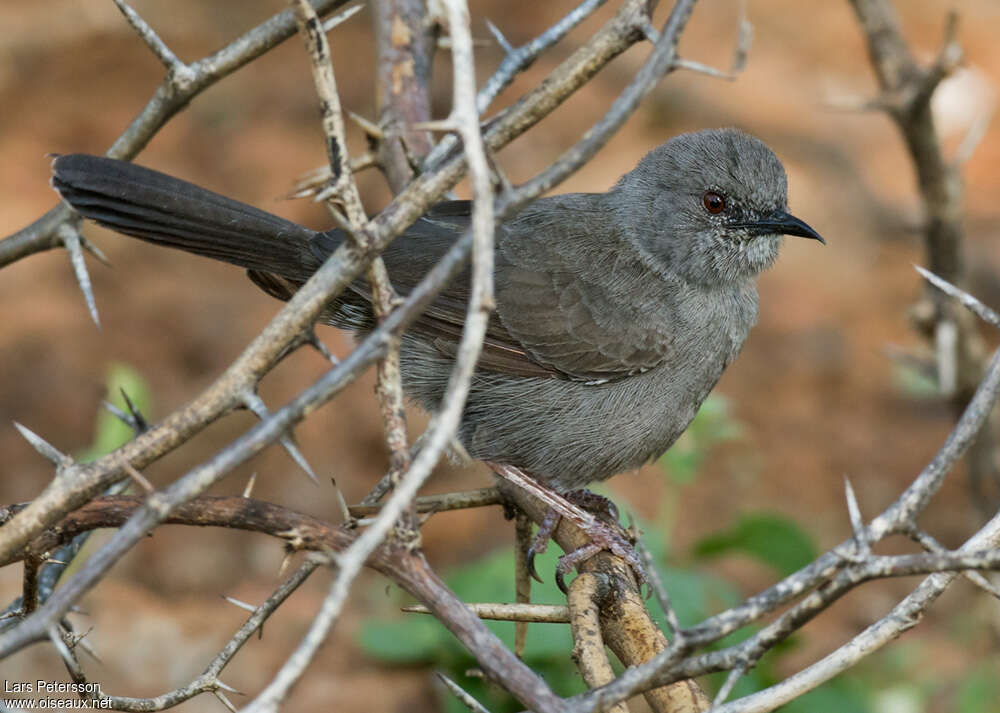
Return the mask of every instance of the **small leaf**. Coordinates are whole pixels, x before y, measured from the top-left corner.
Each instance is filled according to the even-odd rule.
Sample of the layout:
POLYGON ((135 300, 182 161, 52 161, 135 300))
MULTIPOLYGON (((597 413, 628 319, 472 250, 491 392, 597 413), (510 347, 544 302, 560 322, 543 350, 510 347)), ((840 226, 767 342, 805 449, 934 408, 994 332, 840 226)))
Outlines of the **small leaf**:
POLYGON ((868 703, 863 691, 851 677, 839 677, 795 699, 781 708, 782 713, 873 713, 882 709, 868 703))
POLYGON ((963 681, 959 687, 956 696, 957 704, 955 710, 959 713, 993 713, 996 709, 997 703, 1000 699, 1000 681, 997 676, 997 665, 995 661, 985 663, 980 666, 963 681))
POLYGON ((775 514, 749 514, 743 516, 731 529, 706 537, 696 544, 694 551, 697 556, 708 558, 733 553, 747 554, 761 562, 774 568, 783 576, 793 573, 816 558, 816 547, 810 535, 787 517, 775 514))
POLYGON ((742 426, 731 416, 728 401, 720 394, 712 394, 703 403, 691 424, 659 461, 660 465, 675 483, 682 485, 692 482, 697 475, 706 458, 718 444, 737 439, 742 436, 742 426))
POLYGON ((370 656, 398 665, 436 662, 447 656, 447 642, 452 636, 436 619, 425 615, 409 614, 395 621, 366 621, 359 634, 359 641, 364 652, 370 656))

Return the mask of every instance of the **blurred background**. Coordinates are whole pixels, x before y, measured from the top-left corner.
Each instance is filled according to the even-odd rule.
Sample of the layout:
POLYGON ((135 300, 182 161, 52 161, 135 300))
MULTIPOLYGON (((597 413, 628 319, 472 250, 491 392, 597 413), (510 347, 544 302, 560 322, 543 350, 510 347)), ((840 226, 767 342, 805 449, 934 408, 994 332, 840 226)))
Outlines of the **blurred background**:
MULTIPOLYGON (((678 132, 735 124, 771 145, 788 169, 791 210, 826 236, 828 246, 790 239, 777 265, 760 279, 761 320, 693 429, 661 462, 611 480, 603 490, 642 521, 688 622, 769 585, 803 559, 850 536, 842 480, 850 478, 866 517, 882 511, 929 461, 953 425, 952 413, 927 380, 888 356, 895 347, 918 354, 926 346, 911 328, 908 313, 923 287, 912 265, 925 263, 919 232, 921 213, 913 171, 897 130, 884 115, 834 109, 846 98, 870 98, 877 91, 859 28, 847 2, 752 1, 748 10, 755 34, 746 71, 733 83, 683 71, 667 77, 599 156, 557 190, 604 191, 651 149, 678 132)), ((280 307, 232 267, 122 238, 90 225, 85 233, 108 255, 113 268, 88 259, 102 325, 92 324, 64 250, 38 254, 4 269, 0 278, 0 503, 34 498, 53 471, 12 428, 15 419, 68 453, 83 454, 109 435, 100 404, 124 378, 154 421, 188 402, 216 378, 280 307)), ((103 152, 141 109, 162 79, 162 68, 110 3, 51 0, 43 4, 0 2, 0 235, 9 235, 53 206, 47 152, 103 152)), ((122 561, 82 603, 87 615, 74 620, 102 659, 83 663, 108 694, 154 696, 195 678, 245 618, 219 595, 259 604, 277 585, 284 552, 277 541, 244 533, 164 527, 122 561)), ((283 199, 298 176, 326 161, 313 86, 301 40, 295 38, 201 94, 152 141, 136 160, 319 229, 332 224, 323 206, 283 199)), ((959 581, 931 610, 923 624, 795 711, 997 711, 1000 617, 997 603, 959 581)), ((399 592, 376 575, 365 575, 354 589, 350 607, 286 707, 298 711, 432 711, 454 704, 431 683, 430 668, 450 668, 458 677, 472 664, 435 622, 398 618, 399 592)), ((302 450, 321 478, 318 488, 275 446, 229 476, 213 493, 237 495, 256 472, 256 496, 336 520, 331 475, 353 503, 362 497, 388 466, 370 372, 296 430, 302 450)), ((511 527, 496 508, 434 516, 423 532, 429 559, 467 599, 512 600, 511 527)), ((949 152, 992 104, 1000 76, 1000 6, 992 0, 966 0, 958 5, 966 67, 940 90, 939 127, 949 152)), ((552 116, 499 154, 504 170, 515 183, 540 171, 602 114, 647 54, 641 44, 616 61, 552 116)), ((140 0, 134 6, 183 61, 211 53, 286 5, 272 0, 140 0)), ((965 170, 970 292, 1000 308, 1000 133, 994 120, 965 170)), ((866 585, 815 621, 755 672, 758 685, 795 671, 877 620, 919 580, 911 578, 866 585)), ((227 669, 221 680, 251 694, 266 682, 299 640, 326 590, 330 574, 320 572, 286 603, 227 669)), ((516 46, 548 27, 576 3, 474 0, 471 5, 481 81, 503 58, 483 23, 489 17, 516 46)), ((374 113, 370 14, 367 9, 330 35, 344 107, 370 118, 374 113)), ((702 0, 679 46, 683 57, 728 69, 740 14, 736 0, 702 0)), ((984 521, 959 467, 920 522, 945 545, 957 546, 984 521)), ((215 452, 254 423, 251 415, 237 412, 147 470, 153 483, 165 484, 215 452)), ((948 1, 908 0, 896 3, 910 45, 928 62, 938 50, 948 1)), ((579 690, 565 630, 533 625, 528 656, 566 691, 579 690)), ((260 394, 275 409, 323 373, 326 362, 304 349, 265 379, 260 394)), ((515 81, 494 110, 534 85, 618 8, 611 2, 515 81)), ((37 645, 3 663, 5 679, 67 678, 53 648, 37 645)), ((485 468, 443 466, 429 484, 428 493, 480 487, 491 482, 485 468)), ((367 210, 377 212, 390 198, 382 177, 370 170, 358 176, 367 210)), ((450 99, 448 57, 438 53, 435 116, 446 116, 450 99)), ((0 604, 18 596, 21 572, 17 566, 0 570, 0 604)), ((351 349, 349 337, 323 326, 318 335, 338 355, 351 349)), ((495 692, 478 689, 494 711, 507 709, 495 692)), ((198 699, 178 708, 191 712, 219 704, 198 699)), ((411 411, 408 423, 417 434, 426 417, 411 411)), ((351 126, 353 151, 363 151, 363 135, 351 126)))

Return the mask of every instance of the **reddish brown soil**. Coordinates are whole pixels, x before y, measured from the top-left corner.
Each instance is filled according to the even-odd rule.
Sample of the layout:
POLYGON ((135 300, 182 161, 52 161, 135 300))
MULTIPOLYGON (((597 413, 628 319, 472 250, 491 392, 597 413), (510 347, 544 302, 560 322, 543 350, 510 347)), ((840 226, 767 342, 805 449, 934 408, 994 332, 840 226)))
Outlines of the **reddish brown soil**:
MULTIPOLYGON (((913 173, 894 126, 879 114, 853 114, 827 108, 834 95, 870 96, 874 86, 860 34, 847 4, 772 0, 752 4, 755 37, 747 71, 732 83, 684 72, 666 79, 606 149, 559 190, 604 190, 650 149, 677 131, 738 124, 770 143, 788 167, 792 210, 827 236, 828 247, 790 240, 778 265, 761 280, 761 318, 743 353, 718 386, 743 424, 746 438, 716 454, 693 486, 684 489, 671 531, 675 553, 748 510, 772 509, 791 516, 827 547, 849 535, 842 477, 850 477, 865 513, 873 514, 890 502, 932 456, 950 427, 950 412, 933 400, 916 400, 898 391, 886 346, 921 349, 906 314, 922 287, 910 264, 923 262, 913 173)), ((90 443, 108 364, 120 360, 140 369, 156 394, 155 419, 188 402, 216 377, 278 309, 276 303, 253 288, 238 270, 91 229, 87 232, 109 256, 113 269, 89 261, 103 328, 92 325, 63 251, 37 255, 4 269, 0 281, 0 502, 26 500, 37 494, 53 473, 9 425, 16 419, 68 452, 90 443)), ((46 152, 103 151, 150 97, 163 71, 109 4, 60 2, 0 5, 0 236, 20 228, 54 205, 46 152)), ((275 585, 282 550, 274 541, 230 533, 171 530, 162 531, 127 557, 83 603, 103 665, 87 662, 108 693, 155 695, 194 677, 241 621, 240 612, 218 598, 221 592, 255 603, 275 585)), ((202 95, 155 139, 138 160, 306 223, 327 225, 323 210, 305 202, 276 202, 299 174, 324 162, 314 94, 301 44, 296 39, 202 95)), ((425 671, 384 668, 358 654, 354 637, 377 581, 361 581, 343 621, 294 695, 294 710, 412 711, 433 709, 425 671)), ((320 475, 334 474, 350 498, 360 498, 386 465, 370 373, 296 431, 303 450, 320 475)), ((509 177, 522 181, 555 157, 598 117, 645 55, 640 47, 606 70, 563 110, 500 154, 509 177)), ((142 11, 183 59, 197 59, 264 18, 282 3, 208 3, 173 0, 144 4, 142 11)), ((967 167, 968 256, 980 295, 997 298, 1000 137, 994 123, 967 167)), ((264 637, 239 655, 224 680, 244 691, 256 691, 296 644, 322 596, 328 577, 318 576, 285 606, 264 637)), ((322 516, 336 512, 331 489, 315 487, 274 447, 223 481, 216 492, 239 493, 250 473, 258 473, 257 495, 322 516)), ((424 531, 430 559, 441 566, 461 562, 512 540, 512 529, 493 511, 437 516, 424 531)), ((810 627, 800 660, 835 646, 884 611, 914 582, 872 584, 810 627)), ((983 603, 965 587, 949 594, 910 637, 941 653, 956 672, 984 654, 985 640, 954 637, 956 618, 983 603)), ((332 35, 344 105, 363 115, 372 115, 369 20, 366 12, 332 35)), ((689 58, 726 68, 735 34, 736 3, 708 0, 699 5, 680 49, 689 58)), ((999 8, 990 0, 966 0, 961 35, 969 63, 995 83, 1000 79, 999 8)), ((961 469, 953 473, 922 522, 944 542, 957 545, 980 522, 961 469)), ((472 3, 478 35, 487 36, 481 18, 488 16, 521 43, 571 3, 472 3)), ((235 414, 148 470, 152 481, 163 484, 206 458, 252 423, 235 414)), ((261 390, 269 404, 282 404, 323 372, 324 361, 302 353, 267 378, 261 390)), ((906 31, 923 56, 933 56, 948 2, 922 0, 903 3, 906 31)), ((649 518, 668 484, 652 466, 610 484, 620 501, 649 518)), ((53 650, 39 645, 3 664, 6 679, 64 678, 53 650)), ((594 19, 517 81, 507 100, 537 80, 597 25, 594 19)), ((432 484, 433 491, 477 487, 489 481, 482 468, 446 468, 432 484)), ((749 594, 773 576, 743 561, 717 565, 749 594)), ((389 197, 378 176, 366 172, 361 181, 368 210, 377 210, 389 197)), ((0 570, 0 602, 18 593, 20 569, 0 570)), ((349 350, 350 340, 329 328, 320 335, 338 353, 349 350)), ((482 77, 500 58, 496 48, 481 49, 482 77)), ((447 111, 447 84, 440 81, 437 112, 447 111)), ((203 710, 200 700, 181 710, 203 710)))

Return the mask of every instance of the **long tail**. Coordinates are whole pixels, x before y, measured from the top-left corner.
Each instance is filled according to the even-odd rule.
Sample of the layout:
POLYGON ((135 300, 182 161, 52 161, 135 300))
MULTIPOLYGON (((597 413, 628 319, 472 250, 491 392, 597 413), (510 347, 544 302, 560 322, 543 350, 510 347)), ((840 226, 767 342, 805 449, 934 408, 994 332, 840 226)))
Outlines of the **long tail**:
POLYGON ((128 162, 82 154, 59 156, 54 162, 52 184, 65 200, 84 216, 114 230, 152 243, 169 246, 248 268, 301 280, 307 279, 320 263, 309 248, 315 231, 184 181, 128 162))

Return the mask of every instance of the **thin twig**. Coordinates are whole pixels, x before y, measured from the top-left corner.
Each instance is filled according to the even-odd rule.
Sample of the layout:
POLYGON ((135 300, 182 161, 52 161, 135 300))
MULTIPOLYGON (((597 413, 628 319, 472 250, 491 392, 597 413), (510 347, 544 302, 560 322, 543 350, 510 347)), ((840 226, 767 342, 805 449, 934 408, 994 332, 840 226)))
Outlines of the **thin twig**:
MULTIPOLYGON (((492 253, 493 209, 489 186, 489 177, 477 120, 473 110, 472 125, 463 127, 463 140, 473 187, 473 251, 472 292, 462 339, 454 368, 442 401, 442 409, 433 420, 427 442, 372 525, 337 559, 338 574, 305 637, 274 678, 247 708, 247 712, 275 711, 291 686, 302 674, 339 614, 353 581, 372 552, 377 548, 430 473, 455 430, 467 395, 473 369, 485 335, 488 301, 492 299, 492 253)), ((454 85, 456 121, 462 122, 474 97, 474 74, 467 14, 454 4, 449 4, 455 58, 454 85)), ((305 0, 296 0, 293 6, 306 33, 311 11, 305 0)))
MULTIPOLYGON (((56 486, 50 486, 24 511, 4 527, 0 540, 0 561, 26 545, 31 538, 124 476, 119 466, 121 456, 140 469, 173 449, 238 404, 241 393, 255 385, 292 343, 313 324, 327 303, 357 277, 364 265, 463 175, 464 159, 458 155, 441 164, 439 169, 423 173, 371 223, 372 250, 359 253, 343 245, 297 293, 235 362, 205 392, 121 449, 92 463, 66 468, 67 478, 56 486)), ((596 34, 553 71, 542 86, 530 92, 489 126, 486 137, 492 150, 496 150, 541 120, 612 60, 637 41, 636 26, 649 7, 646 0, 626 0, 620 10, 596 34)), ((471 236, 459 239, 442 261, 441 269, 425 279, 425 289, 406 298, 409 308, 419 311, 442 282, 450 278, 470 252, 471 236)), ((352 368, 363 369, 384 352, 385 338, 405 326, 415 313, 395 310, 385 325, 355 350, 352 368)), ((266 24, 266 36, 250 33, 204 66, 228 71, 253 57, 240 55, 252 38, 266 43, 283 32, 284 14, 266 24)), ((518 198, 498 207, 498 214, 510 214, 545 188, 535 184, 518 193, 518 198)), ((340 365, 336 375, 314 390, 313 398, 324 392, 329 399, 339 381, 357 373, 340 365)), ((581 163, 581 156, 563 156, 558 173, 563 177, 581 163)), ((596 134, 601 135, 617 126, 603 126, 596 134)), ((3 262, 3 243, 0 243, 0 266, 3 262)))
MULTIPOLYGON (((524 603, 466 603, 467 607, 479 618, 492 620, 537 623, 570 623, 570 612, 565 605, 551 605, 524 603)), ((428 614, 432 611, 424 605, 409 605, 400 608, 403 612, 428 614)))
MULTIPOLYGON (((273 48, 294 34, 296 26, 293 14, 287 9, 246 33, 214 54, 186 66, 189 72, 169 71, 152 98, 125 131, 116 139, 105 155, 115 158, 129 159, 137 155, 168 120, 190 103, 193 98, 212 85, 273 48)), ((74 215, 68 204, 61 202, 35 222, 0 241, 0 268, 29 255, 64 245, 57 234, 60 227, 74 215)), ((316 11, 323 15, 343 4, 348 0, 316 0, 316 11)))
MULTIPOLYGON (((586 572, 577 577, 570 583, 567 600, 574 645, 572 656, 585 682, 591 689, 605 684, 614 679, 614 672, 607 657, 604 640, 601 634, 599 600, 603 598, 602 589, 607 589, 607 583, 594 573, 586 572)), ((628 709, 624 702, 619 702, 605 710, 615 713, 628 713, 628 709)))
MULTIPOLYGON (((491 506, 503 503, 498 490, 494 486, 470 491, 466 491, 419 497, 415 499, 414 505, 419 513, 436 512, 491 506)), ((368 505, 361 504, 349 506, 349 513, 356 518, 378 514, 383 507, 379 505, 368 505)))

